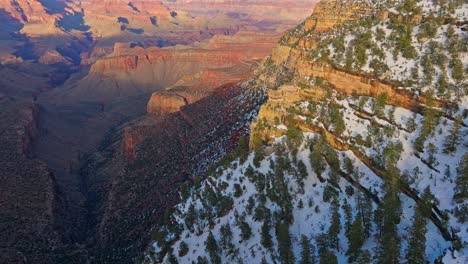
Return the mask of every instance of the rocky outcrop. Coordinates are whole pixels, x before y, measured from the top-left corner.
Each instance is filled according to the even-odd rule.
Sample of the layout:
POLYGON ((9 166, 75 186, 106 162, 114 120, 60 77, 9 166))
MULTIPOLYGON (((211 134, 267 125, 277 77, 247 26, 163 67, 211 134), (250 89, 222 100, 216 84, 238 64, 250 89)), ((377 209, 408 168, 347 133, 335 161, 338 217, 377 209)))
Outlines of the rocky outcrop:
POLYGON ((178 9, 195 11, 197 13, 209 13, 208 10, 218 10, 219 12, 223 12, 234 18, 239 20, 246 19, 256 19, 260 18, 266 23, 281 20, 285 21, 288 20, 293 24, 297 24, 310 14, 314 6, 319 1, 313 0, 285 0, 281 1, 259 0, 179 0, 175 1, 169 0, 162 0, 167 5, 178 9))
MULTIPOLYGON (((302 61, 296 65, 299 75, 303 77, 310 76, 321 77, 331 84, 336 91, 348 95, 362 95, 376 97, 381 94, 387 94, 388 98, 388 104, 405 108, 418 113, 421 109, 421 104, 425 104, 429 101, 423 96, 417 96, 405 90, 399 88, 398 86, 383 82, 372 77, 344 71, 344 70, 335 69, 330 66, 318 63, 311 63, 302 61)), ((437 104, 442 105, 438 102, 434 102, 437 104)))
MULTIPOLYGON (((338 25, 359 19, 377 12, 376 8, 366 1, 330 0, 324 0, 317 5, 312 15, 301 25, 287 33, 273 50, 271 58, 259 71, 258 79, 263 80, 269 75, 269 85, 272 89, 268 91, 268 102, 261 107, 258 119, 252 125, 252 138, 270 141, 272 136, 278 137, 286 133, 284 127, 271 126, 267 124, 284 123, 289 113, 288 108, 296 102, 309 100, 316 101, 326 93, 322 87, 305 85, 300 88, 298 84, 306 80, 317 78, 324 80, 334 91, 348 96, 353 95, 360 95, 372 97, 376 97, 382 94, 387 94, 386 104, 404 108, 420 114, 430 101, 424 96, 415 94, 407 90, 400 88, 398 84, 380 80, 371 75, 349 71, 333 67, 324 63, 312 62, 307 59, 307 53, 314 49, 317 44, 313 38, 314 34, 320 34, 338 25), (287 82, 293 85, 282 85, 285 83, 284 76, 280 75, 285 72, 292 72, 287 82)), ((444 102, 431 99, 430 103, 439 107, 445 106, 444 102)), ((388 18, 388 13, 384 11, 377 14, 380 19, 388 18)), ((258 143, 251 141, 250 145, 253 149, 258 143)))
POLYGON ((98 234, 96 243, 99 247, 97 254, 102 263, 127 263, 145 248, 150 239, 149 231, 168 208, 180 201, 177 189, 183 182, 189 182, 204 172, 211 164, 236 147, 239 136, 248 134, 249 118, 260 102, 254 91, 248 89, 246 84, 231 84, 216 89, 213 94, 183 108, 178 112, 157 117, 149 116, 132 124, 131 128, 127 128, 120 132, 125 134, 122 139, 110 140, 111 144, 101 152, 93 156, 86 168, 86 173, 96 179, 89 187, 99 200, 93 201, 98 224, 95 230, 89 232, 98 234), (103 179, 111 179, 108 184, 101 184, 103 179))
POLYGON ((359 0, 360 1, 348 0, 326 0, 324 1, 320 1, 315 8, 312 16, 307 19, 305 23, 305 30, 308 31, 313 30, 316 32, 322 32, 327 30, 331 28, 336 25, 344 23, 358 19, 363 16, 368 15, 372 10, 371 6, 369 6, 369 1, 359 0))
POLYGON ((60 193, 57 188, 54 177, 45 163, 28 157, 31 153, 32 146, 37 136, 37 126, 38 110, 35 105, 27 102, 6 97, 1 97, 0 106, 2 110, 0 114, 0 169, 0 228, 2 235, 0 242, 0 263, 56 263, 64 256, 65 248, 64 242, 68 239, 63 232, 63 208, 65 204, 60 193))
POLYGON ((157 92, 149 103, 148 113, 172 112, 178 109, 183 103, 181 99, 185 98, 188 103, 192 103, 211 94, 215 88, 225 84, 234 82, 247 78, 251 75, 259 60, 266 56, 277 42, 279 35, 275 33, 260 33, 253 31, 243 31, 231 36, 224 36, 214 37, 208 42, 192 48, 179 46, 167 48, 160 48, 154 47, 146 48, 130 43, 115 43, 112 53, 96 61, 91 67, 88 74, 71 92, 74 98, 84 98, 102 103, 106 103, 124 98, 122 97, 148 94, 148 101, 152 93, 164 90, 169 91, 162 97, 157 92), (166 104, 171 110, 166 111, 157 108, 158 103, 166 104))
POLYGON ((28 22, 32 23, 47 24, 54 21, 54 17, 47 13, 45 8, 42 3, 38 0, 28 0, 30 1, 22 0, 16 0, 8 1, 4 0, 0 2, 0 8, 11 14, 13 18, 20 21, 24 23, 28 22))
POLYGON ((185 98, 177 94, 164 91, 160 92, 157 92, 152 95, 148 103, 147 109, 147 113, 152 114, 157 114, 157 115, 173 113, 178 111, 184 106, 188 104, 188 100, 185 98))
POLYGON ((127 73, 138 68, 138 56, 116 56, 118 57, 107 58, 101 59, 97 61, 92 67, 90 71, 92 73, 97 73, 105 75, 114 72, 119 72, 119 71, 127 73))

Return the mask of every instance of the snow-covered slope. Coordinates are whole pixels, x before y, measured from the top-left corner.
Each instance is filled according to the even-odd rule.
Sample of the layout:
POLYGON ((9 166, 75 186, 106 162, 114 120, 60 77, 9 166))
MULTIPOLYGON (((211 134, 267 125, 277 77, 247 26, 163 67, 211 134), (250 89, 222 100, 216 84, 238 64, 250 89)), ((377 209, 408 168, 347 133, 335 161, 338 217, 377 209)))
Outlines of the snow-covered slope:
MULTIPOLYGON (((431 202, 442 212, 439 216, 445 228, 454 232, 465 244, 468 238, 466 223, 460 222, 454 214, 456 205, 453 200, 456 178, 460 177, 457 169, 466 157, 466 136, 468 129, 462 128, 459 135, 466 135, 455 153, 447 154, 442 152, 447 133, 453 122, 443 118, 427 144, 435 144, 437 151, 432 158, 436 161, 431 166, 427 165, 427 152, 419 159, 412 147, 421 127, 422 116, 401 108, 386 107, 386 113, 394 112, 394 125, 376 117, 369 120, 359 117, 359 112, 350 107, 357 99, 349 97, 335 102, 342 107, 347 130, 344 137, 351 135, 355 138, 371 138, 370 147, 355 145, 357 150, 338 151, 325 143, 318 143, 321 134, 306 132, 302 139, 289 140, 287 136, 279 138, 273 146, 262 148, 249 155, 245 163, 237 160, 216 170, 214 174, 185 194, 186 200, 175 208, 167 226, 161 227, 158 235, 169 243, 155 242, 155 253, 160 253, 168 244, 180 263, 197 262, 198 257, 208 257, 205 243, 210 231, 218 243, 221 262, 241 261, 245 263, 260 263, 263 258, 270 264, 279 259, 277 236, 274 228, 285 219, 285 211, 291 210, 292 221, 290 226, 291 248, 296 260, 301 259, 301 237, 305 234, 315 247, 321 235, 328 233, 333 213, 333 198, 339 203, 340 227, 338 248, 333 250, 341 264, 348 262, 347 252, 349 247, 346 231, 359 212, 356 202, 366 200, 372 208, 372 216, 377 212, 378 204, 343 176, 338 177, 337 185, 332 184, 334 162, 330 161, 335 154, 339 162, 339 170, 373 194, 381 202, 385 193, 382 189, 384 180, 363 162, 364 158, 355 154, 360 152, 376 161, 384 155, 391 143, 401 144, 402 150, 397 163, 402 179, 411 179, 404 183, 417 194, 421 194, 428 186, 435 197, 431 202), (270 250, 262 245, 262 227, 266 221, 258 216, 262 208, 266 209, 269 220, 269 232, 274 241, 270 250), (310 153, 322 144, 324 152, 331 151, 320 178, 316 172, 316 157, 310 153), (232 244, 223 245, 226 225, 232 231, 232 237, 227 241, 232 244), (408 132, 408 120, 414 118, 416 126, 415 132, 408 132), (247 238, 241 234, 246 225, 252 234, 247 238), (351 218, 347 218, 345 206, 349 206, 351 218), (184 252, 182 244, 186 244, 189 252, 184 252), (347 165, 350 160, 352 171, 347 165)), ((445 255, 445 259, 451 258, 452 242, 446 240, 434 222, 428 220, 425 247, 426 257, 431 263, 445 255)), ((405 258, 409 228, 415 208, 415 200, 401 192, 399 196, 402 203, 401 221, 398 225, 398 233, 401 238, 401 259, 405 258)), ((372 257, 377 257, 379 234, 378 222, 372 221, 370 234, 365 240, 361 250, 368 250, 372 257)), ((453 254, 457 258, 443 263, 467 263, 465 247, 453 254)), ((304 112, 300 116, 310 118, 307 108, 303 108, 304 112)), ((297 105, 306 106, 309 102, 305 101, 297 105)), ((312 123, 319 122, 317 117, 312 123)))
MULTIPOLYGON (((317 14, 285 36, 271 57, 265 60, 250 84, 268 92, 269 97, 252 126, 249 151, 245 145, 214 167, 207 176, 181 191, 183 202, 170 211, 154 232, 154 240, 145 255, 145 263, 423 263, 468 263, 468 186, 468 104, 466 70, 468 63, 466 40, 467 5, 460 1, 414 1, 406 0, 375 3, 353 7, 369 16, 347 16, 345 25, 339 24, 340 18, 317 14), (320 25, 321 30, 332 24, 331 29, 317 32, 310 21, 320 25)), ((322 11, 327 9, 340 1, 327 0, 319 6, 322 11)))

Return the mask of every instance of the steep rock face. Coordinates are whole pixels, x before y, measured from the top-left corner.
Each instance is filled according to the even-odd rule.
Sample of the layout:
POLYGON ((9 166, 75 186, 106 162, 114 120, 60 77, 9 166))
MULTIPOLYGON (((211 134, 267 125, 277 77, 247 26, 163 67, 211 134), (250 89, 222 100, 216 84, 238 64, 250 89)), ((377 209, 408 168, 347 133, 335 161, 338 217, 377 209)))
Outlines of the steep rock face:
POLYGON ((8 1, 4 0, 0 2, 0 8, 4 9, 4 10, 12 15, 12 17, 24 23, 28 22, 32 23, 41 24, 47 24, 54 21, 54 17, 47 13, 45 8, 40 1, 36 0, 27 1, 25 0, 18 0, 8 1))
POLYGON ((97 193, 94 211, 98 222, 97 229, 90 232, 97 232, 97 242, 99 246, 97 253, 102 263, 127 263, 142 251, 150 238, 144 231, 160 218, 165 210, 180 200, 176 190, 184 182, 193 180, 194 176, 204 172, 211 163, 236 147, 239 136, 248 133, 246 125, 259 102, 255 92, 247 89, 246 84, 236 85, 230 84, 216 89, 214 93, 193 104, 185 106, 178 112, 156 118, 151 116, 132 124, 131 129, 125 128, 121 141, 118 136, 115 140, 110 141, 111 145, 100 153, 95 155, 89 163, 87 174, 97 179, 90 187, 93 193, 97 193), (102 162, 102 158, 111 155, 112 159, 102 162), (109 179, 109 184, 99 185, 105 179, 109 179))
POLYGON ((120 0, 104 0, 100 1, 96 0, 85 0, 80 3, 86 12, 86 16, 90 16, 103 17, 107 15, 109 16, 126 18, 128 20, 136 20, 150 24, 150 17, 155 16, 159 22, 167 23, 171 18, 171 10, 159 1, 137 0, 132 1, 120 0))
MULTIPOLYGON (((318 63, 304 63, 302 62, 297 65, 299 74, 303 77, 310 76, 321 77, 327 81, 339 92, 349 95, 363 95, 375 97, 381 94, 388 94, 388 104, 402 107, 414 111, 418 111, 418 105, 427 103, 428 99, 423 96, 414 97, 414 95, 409 92, 399 88, 397 85, 394 85, 377 80, 371 76, 361 75, 336 69, 326 65, 318 63)), ((443 106, 441 102, 433 102, 439 106, 443 106)))
POLYGON ((37 136, 37 129, 38 109, 34 104, 6 97, 0 97, 0 104, 2 111, 0 115, 1 124, 0 129, 0 168, 0 211, 0 229, 2 233, 0 244, 1 263, 24 263, 28 262, 43 263, 52 263, 56 262, 65 255, 65 246, 63 242, 69 239, 62 233, 64 225, 62 221, 64 203, 63 198, 57 188, 54 177, 45 163, 30 158, 32 146, 37 136))
POLYGON ((340 24, 355 20, 359 18, 368 14, 372 11, 371 7, 369 5, 370 1, 361 0, 357 1, 347 0, 333 0, 329 1, 320 1, 315 8, 312 16, 308 18, 305 22, 305 30, 313 30, 316 32, 322 32, 327 30, 338 24, 340 24))
MULTIPOLYGON (((216 88, 224 84, 237 81, 248 77, 258 61, 268 54, 272 46, 276 44, 280 34, 274 33, 259 33, 255 31, 242 31, 232 36, 221 36, 212 38, 211 40, 196 47, 183 47, 179 46, 167 48, 159 48, 155 47, 143 48, 131 43, 115 43, 112 53, 103 58, 97 60, 91 67, 87 76, 78 82, 73 90, 67 91, 69 99, 78 98, 106 103, 121 99, 127 96, 144 95, 166 89, 165 98, 169 98, 169 93, 173 93, 176 100, 181 97, 186 98, 188 102, 192 103, 208 95, 216 88)), ((155 100, 159 95, 155 94, 155 100)))
POLYGON ((138 56, 116 56, 118 57, 106 58, 99 60, 92 66, 91 73, 102 74, 109 74, 114 71, 119 72, 119 71, 127 73, 138 68, 138 56))
POLYGON ((225 13, 229 16, 239 19, 256 19, 261 18, 266 22, 265 25, 269 23, 281 20, 285 21, 287 20, 291 21, 292 25, 299 22, 307 16, 309 15, 314 6, 319 1, 311 0, 301 0, 297 1, 285 0, 280 1, 276 0, 272 1, 268 0, 252 1, 254 0, 233 0, 235 1, 227 0, 176 0, 178 1, 165 0, 164 3, 169 6, 172 6, 179 9, 195 11, 197 13, 211 14, 212 15, 217 13, 210 11, 213 10, 218 10, 225 13))
POLYGON ((188 100, 181 96, 176 94, 164 92, 157 92, 152 95, 148 103, 147 109, 147 113, 160 115, 165 114, 176 112, 180 110, 184 106, 188 104, 188 100))

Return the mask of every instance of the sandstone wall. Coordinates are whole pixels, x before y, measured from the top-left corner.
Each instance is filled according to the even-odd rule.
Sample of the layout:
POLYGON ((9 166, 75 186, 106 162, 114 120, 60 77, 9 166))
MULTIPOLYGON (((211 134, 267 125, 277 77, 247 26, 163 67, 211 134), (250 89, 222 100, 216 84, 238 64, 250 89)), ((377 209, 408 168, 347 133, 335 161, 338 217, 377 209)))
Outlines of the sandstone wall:
POLYGON ((188 100, 185 98, 177 94, 163 91, 165 92, 155 92, 151 97, 148 103, 147 108, 147 113, 154 114, 159 114, 157 115, 172 113, 179 111, 182 107, 188 104, 188 100))

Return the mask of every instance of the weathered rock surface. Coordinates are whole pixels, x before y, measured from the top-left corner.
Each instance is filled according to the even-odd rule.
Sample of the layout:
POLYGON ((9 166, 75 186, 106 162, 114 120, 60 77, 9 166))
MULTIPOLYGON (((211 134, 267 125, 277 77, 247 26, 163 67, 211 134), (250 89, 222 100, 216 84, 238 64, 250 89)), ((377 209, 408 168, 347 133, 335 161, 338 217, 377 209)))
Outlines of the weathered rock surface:
POLYGON ((314 30, 317 32, 322 32, 327 30, 338 24, 340 24, 355 20, 369 13, 371 9, 366 1, 338 0, 334 0, 330 1, 320 1, 315 8, 312 16, 307 19, 305 23, 305 30, 314 30))
POLYGON ((97 179, 90 186, 90 190, 97 194, 92 204, 96 205, 94 212, 98 224, 93 232, 97 232, 98 255, 102 263, 127 263, 135 256, 141 253, 150 239, 148 232, 166 210, 179 201, 177 190, 182 183, 193 180, 193 177, 201 174, 213 163, 236 146, 239 136, 248 134, 249 113, 255 110, 260 102, 254 91, 247 90, 246 85, 227 85, 215 90, 213 94, 194 103, 183 107, 179 112, 158 117, 151 116, 132 124, 130 128, 125 128, 117 138, 109 141, 109 146, 91 158, 86 174, 97 179))
POLYGON ((4 96, 0 98, 0 118, 1 122, 0 127, 0 208, 0 231, 2 235, 0 242, 0 263, 10 264, 19 263, 56 263, 59 258, 63 257, 65 248, 63 242, 66 238, 62 232, 63 226, 63 203, 61 194, 57 189, 54 177, 45 163, 30 157, 32 153, 32 146, 38 135, 38 109, 36 105, 4 96))
MULTIPOLYGON (((2 105, 1 125, 16 132, 1 130, 0 140, 9 144, 0 158, 3 170, 0 174, 0 206, 1 212, 0 229, 6 238, 0 242, 0 254, 6 263, 87 263, 130 263, 149 240, 146 230, 179 198, 176 188, 193 176, 203 173, 210 164, 235 147, 239 136, 249 133, 244 124, 258 104, 254 96, 245 94, 245 86, 231 85, 219 87, 251 76, 252 70, 278 40, 281 31, 305 16, 294 15, 300 8, 285 9, 281 13, 273 13, 285 7, 272 3, 270 11, 266 1, 252 10, 244 4, 234 14, 215 5, 194 14, 154 1, 92 1, 57 0, 53 1, 0 1, 0 9, 5 6, 9 10, 0 14, 0 98, 18 100, 13 107, 2 105), (148 105, 158 115, 145 117, 146 104, 153 92, 163 91, 163 99, 148 105), (39 123, 23 121, 30 120, 27 108, 37 104, 40 110, 39 123), (87 179, 82 178, 82 166, 93 152, 91 162, 85 168, 87 179), (264 8, 260 16, 244 16, 242 10, 254 13, 264 8), (189 45, 159 48, 176 44, 189 45)), ((310 12, 302 9, 301 14, 310 12)))
POLYGON ((181 96, 174 93, 162 92, 157 92, 152 95, 148 104, 147 108, 147 112, 153 114, 158 114, 158 115, 171 113, 179 111, 182 107, 188 104, 188 100, 181 96))

